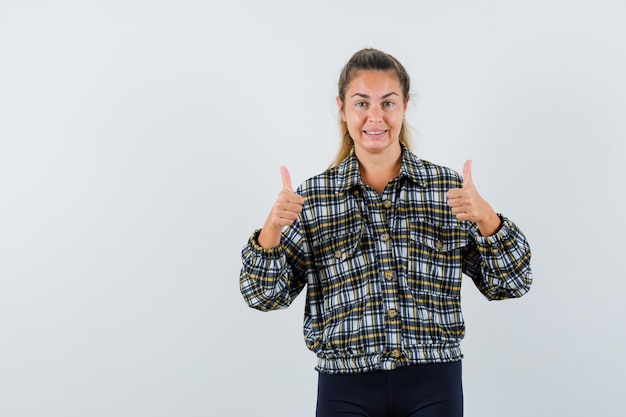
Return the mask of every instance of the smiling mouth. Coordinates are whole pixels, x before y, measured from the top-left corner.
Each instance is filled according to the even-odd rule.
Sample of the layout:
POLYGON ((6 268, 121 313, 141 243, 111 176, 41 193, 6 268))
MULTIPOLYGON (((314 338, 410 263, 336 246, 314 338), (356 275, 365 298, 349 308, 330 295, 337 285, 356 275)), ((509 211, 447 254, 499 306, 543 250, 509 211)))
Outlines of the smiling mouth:
POLYGON ((379 131, 363 131, 367 134, 370 135, 379 135, 383 134, 387 132, 386 130, 383 130, 379 131))

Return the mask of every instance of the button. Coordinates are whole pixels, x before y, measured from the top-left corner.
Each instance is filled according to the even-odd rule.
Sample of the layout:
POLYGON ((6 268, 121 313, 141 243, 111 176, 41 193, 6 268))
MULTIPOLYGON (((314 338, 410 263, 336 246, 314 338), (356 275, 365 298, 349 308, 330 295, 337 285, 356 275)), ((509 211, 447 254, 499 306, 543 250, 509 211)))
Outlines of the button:
POLYGON ((392 206, 392 201, 387 199, 383 201, 383 206, 388 209, 392 206))
POLYGON ((392 281, 394 278, 394 273, 391 271, 385 271, 384 274, 385 279, 388 281, 392 281))
POLYGON ((335 252, 335 256, 337 259, 341 259, 343 255, 342 251, 340 250, 336 250, 335 252))
POLYGON ((397 317, 398 317, 399 313, 397 309, 393 308, 392 308, 388 310, 387 314, 389 318, 393 319, 397 317))
POLYGON ((397 359, 401 357, 402 355, 402 351, 401 353, 400 349, 393 349, 390 353, 392 358, 397 359))
POLYGON ((391 239, 390 238, 389 234, 385 233, 384 232, 381 236, 381 240, 385 241, 383 242, 387 242, 391 239))
POLYGON ((441 240, 437 240, 436 245, 437 248, 440 252, 443 248, 443 242, 441 240))

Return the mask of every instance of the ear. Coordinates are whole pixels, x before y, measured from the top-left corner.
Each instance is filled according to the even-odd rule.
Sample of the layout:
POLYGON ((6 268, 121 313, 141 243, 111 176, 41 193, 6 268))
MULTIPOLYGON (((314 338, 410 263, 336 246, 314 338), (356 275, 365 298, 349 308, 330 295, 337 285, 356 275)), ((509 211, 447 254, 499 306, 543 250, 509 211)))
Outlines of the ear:
POLYGON ((407 94, 407 97, 404 103, 404 110, 406 113, 410 99, 410 94, 407 94))
POLYGON ((339 96, 336 96, 336 101, 339 111, 339 113, 341 120, 345 122, 345 114, 343 108, 343 103, 339 96))

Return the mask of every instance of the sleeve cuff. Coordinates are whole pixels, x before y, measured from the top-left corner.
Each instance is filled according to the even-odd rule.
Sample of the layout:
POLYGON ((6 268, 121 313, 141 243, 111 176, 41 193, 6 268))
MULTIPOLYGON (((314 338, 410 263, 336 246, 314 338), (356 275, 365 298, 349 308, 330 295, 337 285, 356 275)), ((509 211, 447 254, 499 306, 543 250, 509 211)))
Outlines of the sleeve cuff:
POLYGON ((277 246, 273 248, 265 248, 261 246, 258 242, 258 237, 262 229, 256 229, 252 234, 249 239, 249 245, 254 251, 263 253, 263 254, 272 258, 280 258, 283 251, 283 246, 282 242, 277 246))
POLYGON ((515 225, 509 219, 502 215, 503 214, 498 213, 501 223, 500 227, 496 233, 490 236, 485 237, 479 231, 477 226, 473 223, 470 224, 470 232, 473 236, 477 244, 481 246, 492 246, 499 245, 503 242, 507 241, 513 232, 515 225))

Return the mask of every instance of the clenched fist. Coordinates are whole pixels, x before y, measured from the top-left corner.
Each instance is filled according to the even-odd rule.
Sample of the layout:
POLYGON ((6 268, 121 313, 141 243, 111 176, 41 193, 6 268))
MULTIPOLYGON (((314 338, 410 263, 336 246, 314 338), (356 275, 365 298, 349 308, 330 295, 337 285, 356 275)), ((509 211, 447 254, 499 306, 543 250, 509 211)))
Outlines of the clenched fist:
POLYGON ((297 218, 302 209, 304 201, 303 197, 293 192, 290 175, 286 167, 280 166, 283 187, 276 201, 273 206, 262 230, 258 237, 258 243, 265 248, 270 248, 278 246, 283 227, 292 225, 297 218))
POLYGON ((472 160, 465 161, 463 169, 463 187, 451 189, 447 192, 448 204, 451 208, 452 213, 455 214, 459 221, 470 221, 475 223, 483 236, 489 236, 497 232, 501 222, 499 217, 487 201, 482 198, 478 192, 473 182, 471 172, 471 168, 472 160))

